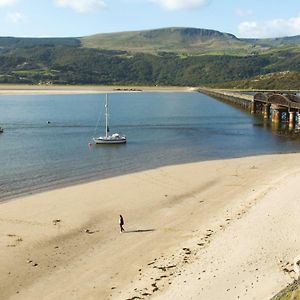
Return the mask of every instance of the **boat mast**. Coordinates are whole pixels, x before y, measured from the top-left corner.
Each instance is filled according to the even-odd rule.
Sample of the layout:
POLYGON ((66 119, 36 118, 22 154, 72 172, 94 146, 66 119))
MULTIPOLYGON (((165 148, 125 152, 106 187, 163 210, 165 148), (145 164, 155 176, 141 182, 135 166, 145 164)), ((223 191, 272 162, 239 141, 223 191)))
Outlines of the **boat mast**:
POLYGON ((105 135, 107 139, 108 133, 108 107, 107 92, 106 94, 106 101, 105 106, 106 110, 105 114, 106 118, 105 135))

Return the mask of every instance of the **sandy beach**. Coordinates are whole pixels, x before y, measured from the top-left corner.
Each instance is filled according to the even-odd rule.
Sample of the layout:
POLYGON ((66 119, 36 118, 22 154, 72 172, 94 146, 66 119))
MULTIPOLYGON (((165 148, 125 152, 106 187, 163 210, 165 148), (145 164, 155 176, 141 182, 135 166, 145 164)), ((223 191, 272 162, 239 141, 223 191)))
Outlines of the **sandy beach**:
POLYGON ((294 279, 291 263, 296 255, 300 254, 299 216, 300 198, 297 188, 300 178, 299 154, 285 154, 212 161, 165 167, 68 187, 27 196, 1 204, 0 215, 0 299, 7 299, 212 299, 269 299, 294 279), (120 213, 124 216, 126 233, 119 233, 118 218, 120 213))
POLYGON ((187 92, 193 92, 198 89, 193 87, 163 86, 114 86, 92 85, 24 85, 20 84, 16 85, 12 84, 0 84, 0 95, 32 95, 39 94, 37 95, 58 94, 87 94, 100 93, 123 92, 187 92))

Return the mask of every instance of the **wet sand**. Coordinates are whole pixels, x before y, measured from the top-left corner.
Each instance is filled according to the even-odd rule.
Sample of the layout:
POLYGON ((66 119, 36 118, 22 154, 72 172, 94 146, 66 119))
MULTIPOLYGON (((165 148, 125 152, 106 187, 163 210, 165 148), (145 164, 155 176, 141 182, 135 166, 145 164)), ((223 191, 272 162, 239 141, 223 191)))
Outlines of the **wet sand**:
POLYGON ((269 299, 294 279, 291 262, 300 253, 300 198, 297 188, 300 178, 299 154, 284 154, 203 162, 165 167, 68 187, 20 198, 1 204, 0 215, 0 299, 207 299, 269 299), (118 225, 119 214, 124 215, 126 232, 121 234, 118 225))

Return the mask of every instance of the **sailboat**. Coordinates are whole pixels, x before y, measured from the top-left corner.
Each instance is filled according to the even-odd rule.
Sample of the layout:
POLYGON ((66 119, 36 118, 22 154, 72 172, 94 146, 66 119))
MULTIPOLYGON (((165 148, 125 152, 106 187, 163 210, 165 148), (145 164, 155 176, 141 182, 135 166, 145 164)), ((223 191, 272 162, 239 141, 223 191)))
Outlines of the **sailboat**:
POLYGON ((105 136, 101 136, 93 139, 96 144, 122 144, 126 143, 126 136, 119 134, 120 133, 109 134, 108 117, 108 97, 106 93, 105 110, 105 136))

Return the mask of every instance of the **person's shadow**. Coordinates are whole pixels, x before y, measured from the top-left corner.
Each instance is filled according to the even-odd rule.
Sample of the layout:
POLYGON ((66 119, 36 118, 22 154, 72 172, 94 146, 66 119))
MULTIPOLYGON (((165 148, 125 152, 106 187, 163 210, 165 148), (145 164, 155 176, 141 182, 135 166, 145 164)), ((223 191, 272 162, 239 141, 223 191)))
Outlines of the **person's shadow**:
POLYGON ((154 229, 139 229, 135 230, 132 230, 124 231, 124 233, 139 233, 152 232, 156 230, 154 229))

